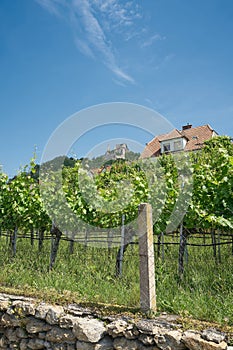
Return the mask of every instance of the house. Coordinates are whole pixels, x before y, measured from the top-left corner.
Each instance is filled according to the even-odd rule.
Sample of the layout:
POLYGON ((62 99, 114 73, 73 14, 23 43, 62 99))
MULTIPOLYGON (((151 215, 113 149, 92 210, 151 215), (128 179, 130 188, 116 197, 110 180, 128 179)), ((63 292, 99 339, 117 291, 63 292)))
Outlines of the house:
POLYGON ((189 124, 183 126, 182 130, 174 129, 169 133, 156 136, 147 144, 140 157, 140 158, 144 158, 157 157, 165 153, 171 153, 183 151, 196 151, 200 150, 203 146, 205 141, 210 139, 213 137, 218 135, 211 127, 210 125, 206 125, 195 127, 189 124))

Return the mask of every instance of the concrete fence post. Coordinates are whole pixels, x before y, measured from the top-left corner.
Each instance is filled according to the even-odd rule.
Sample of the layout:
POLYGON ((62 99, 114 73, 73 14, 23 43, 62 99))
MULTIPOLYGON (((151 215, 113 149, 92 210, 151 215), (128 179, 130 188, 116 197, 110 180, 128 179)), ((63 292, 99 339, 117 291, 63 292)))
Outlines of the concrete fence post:
POLYGON ((153 238, 153 233, 152 210, 151 205, 146 203, 142 203, 139 207, 138 225, 139 233, 139 245, 140 267, 140 305, 143 312, 153 311, 154 313, 156 310, 156 301, 155 278, 154 251, 153 238))

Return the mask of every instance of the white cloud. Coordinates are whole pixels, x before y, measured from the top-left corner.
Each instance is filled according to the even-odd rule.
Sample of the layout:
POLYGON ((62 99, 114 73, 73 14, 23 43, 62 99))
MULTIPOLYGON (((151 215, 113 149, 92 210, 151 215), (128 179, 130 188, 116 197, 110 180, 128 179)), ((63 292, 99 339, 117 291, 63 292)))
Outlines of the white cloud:
POLYGON ((111 24, 114 24, 116 28, 117 27, 122 29, 122 27, 129 27, 127 26, 133 25, 135 20, 141 17, 139 6, 134 2, 136 1, 129 1, 124 3, 124 7, 119 0, 90 0, 94 7, 98 9, 104 16, 105 14, 107 18, 111 20, 111 24))
POLYGON ((35 0, 35 1, 49 12, 54 15, 55 15, 59 17, 61 16, 60 7, 60 6, 64 5, 64 1, 62 0, 35 0))
POLYGON ((167 37, 163 37, 159 34, 154 34, 154 35, 145 40, 141 46, 143 48, 148 47, 154 44, 154 42, 162 40, 165 40, 166 38, 167 37))
POLYGON ((90 48, 89 47, 87 43, 82 40, 81 40, 77 37, 75 37, 75 43, 80 52, 81 52, 85 55, 93 59, 94 59, 94 55, 90 48))
POLYGON ((125 88, 127 85, 123 82, 119 80, 115 79, 112 79, 115 84, 125 88))
POLYGON ((113 30, 115 30, 122 33, 132 27, 135 20, 140 17, 139 8, 134 1, 127 1, 123 6, 119 0, 36 0, 40 5, 52 14, 67 19, 74 33, 75 44, 80 51, 87 56, 93 58, 98 58, 120 79, 130 83, 134 83, 134 79, 126 72, 121 68, 117 62, 115 54, 116 49, 110 39, 113 30))
POLYGON ((120 78, 122 78, 122 79, 127 81, 131 83, 135 83, 134 79, 130 76, 123 72, 120 68, 115 65, 111 67, 112 71, 120 78))

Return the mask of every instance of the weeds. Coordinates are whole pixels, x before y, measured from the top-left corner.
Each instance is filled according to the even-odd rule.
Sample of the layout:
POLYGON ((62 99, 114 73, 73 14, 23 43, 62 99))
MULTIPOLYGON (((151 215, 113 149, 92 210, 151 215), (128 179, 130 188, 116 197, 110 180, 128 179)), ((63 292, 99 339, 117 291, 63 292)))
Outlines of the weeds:
MULTIPOLYGON (((52 271, 48 271, 50 247, 50 241, 45 242, 43 251, 39 254, 36 246, 31 247, 29 239, 19 239, 17 245, 17 254, 13 259, 9 255, 7 244, 4 238, 0 238, 0 262, 1 266, 0 281, 0 291, 10 288, 20 292, 24 290, 26 294, 38 296, 45 300, 56 301, 87 303, 101 303, 121 306, 130 309, 139 310, 139 268, 138 249, 137 245, 130 246, 124 255, 123 270, 123 275, 120 279, 115 277, 115 268, 117 249, 104 249, 88 247, 75 243, 73 255, 69 255, 69 242, 62 241, 59 250, 57 261, 52 271)), ((222 325, 233 326, 233 258, 230 247, 226 245, 221 247, 222 263, 217 263, 213 255, 212 247, 189 247, 189 256, 186 264, 184 278, 180 280, 177 272, 178 246, 168 245, 165 250, 164 259, 157 258, 157 252, 155 247, 155 264, 158 311, 164 311, 181 315, 186 318, 192 318, 215 322, 222 325)), ((166 237, 166 241, 171 241, 171 237, 166 237)))

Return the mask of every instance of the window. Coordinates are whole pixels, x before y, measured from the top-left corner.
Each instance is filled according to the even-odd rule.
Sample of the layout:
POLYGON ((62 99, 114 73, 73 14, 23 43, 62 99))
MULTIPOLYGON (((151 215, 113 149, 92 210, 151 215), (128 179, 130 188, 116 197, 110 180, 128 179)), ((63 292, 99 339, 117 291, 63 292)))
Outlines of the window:
POLYGON ((165 143, 163 146, 163 151, 165 152, 169 152, 170 150, 170 143, 165 143))
POLYGON ((180 140, 176 141, 174 143, 174 151, 181 150, 182 148, 182 141, 180 140))

